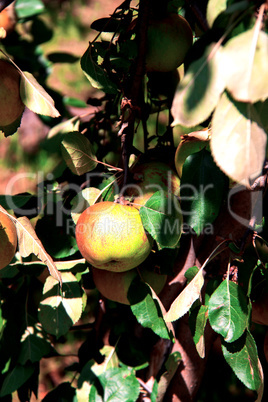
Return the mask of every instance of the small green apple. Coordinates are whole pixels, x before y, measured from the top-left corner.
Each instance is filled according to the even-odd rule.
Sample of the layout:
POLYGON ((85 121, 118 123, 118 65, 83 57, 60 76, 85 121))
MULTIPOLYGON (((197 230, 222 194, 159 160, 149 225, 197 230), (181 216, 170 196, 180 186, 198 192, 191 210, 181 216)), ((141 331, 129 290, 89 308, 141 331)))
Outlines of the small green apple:
POLYGON ((14 256, 16 251, 17 243, 17 234, 15 226, 11 219, 4 213, 0 211, 0 269, 4 268, 10 263, 14 256))
POLYGON ((174 70, 184 62, 185 57, 193 42, 193 36, 191 28, 189 24, 185 18, 175 13, 171 13, 160 19, 154 19, 149 22, 147 40, 147 50, 145 63, 147 71, 154 71, 165 72, 174 70))
POLYGON ((133 197, 133 205, 137 208, 139 208, 146 203, 146 202, 155 192, 159 191, 168 192, 174 194, 175 196, 179 196, 180 180, 178 176, 167 164, 160 162, 149 162, 134 166, 132 170, 133 182, 125 187, 124 194, 129 197, 133 197))
POLYGON ((128 271, 122 272, 113 272, 105 270, 100 270, 96 268, 92 268, 92 274, 94 282, 96 287, 103 296, 108 299, 119 303, 126 304, 130 304, 127 296, 128 290, 133 279, 139 275, 143 281, 147 283, 152 287, 156 294, 159 294, 163 288, 166 282, 167 276, 165 275, 161 275, 153 271, 150 271, 146 269, 140 269, 139 271, 135 268, 128 271))
POLYGON ((83 257, 94 267, 111 271, 120 272, 129 270, 141 264, 148 256, 152 248, 153 240, 150 235, 147 235, 142 224, 138 209, 132 206, 116 203, 109 201, 103 201, 88 207, 80 216, 77 222, 76 229, 76 238, 78 247, 83 257))

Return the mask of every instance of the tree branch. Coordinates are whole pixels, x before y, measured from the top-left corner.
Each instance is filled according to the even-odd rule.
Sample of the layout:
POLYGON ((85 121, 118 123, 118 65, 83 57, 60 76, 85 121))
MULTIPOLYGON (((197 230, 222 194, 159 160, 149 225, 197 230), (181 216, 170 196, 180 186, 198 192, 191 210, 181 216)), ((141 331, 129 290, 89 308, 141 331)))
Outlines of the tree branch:
POLYGON ((124 181, 123 185, 126 185, 128 180, 128 167, 129 159, 132 149, 136 118, 140 115, 140 110, 143 105, 143 100, 141 91, 145 70, 145 66, 146 44, 148 24, 151 6, 151 0, 140 0, 139 13, 137 24, 137 38, 139 46, 138 49, 138 54, 136 62, 130 75, 131 79, 130 85, 126 89, 125 96, 122 101, 121 108, 122 124, 119 132, 121 136, 122 156, 125 175, 124 176, 124 181))

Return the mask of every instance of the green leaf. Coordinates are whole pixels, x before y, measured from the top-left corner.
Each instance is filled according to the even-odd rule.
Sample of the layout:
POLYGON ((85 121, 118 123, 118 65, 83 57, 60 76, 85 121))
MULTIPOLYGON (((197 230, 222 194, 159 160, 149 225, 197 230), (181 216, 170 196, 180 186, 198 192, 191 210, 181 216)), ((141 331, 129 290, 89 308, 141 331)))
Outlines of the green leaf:
POLYGON ((263 128, 254 104, 240 103, 233 100, 224 92, 221 98, 214 113, 211 126, 212 130, 211 141, 211 152, 216 163, 220 168, 224 172, 236 182, 249 186, 251 180, 253 180, 261 174, 265 157, 266 149, 267 135, 263 128))
POLYGON ((194 302, 200 297, 202 288, 204 283, 203 270, 201 267, 198 272, 187 286, 183 290, 179 295, 173 302, 170 307, 170 308, 164 316, 165 321, 168 322, 176 321, 188 312, 194 302))
POLYGON ((175 163, 177 172, 179 177, 181 178, 182 174, 183 165, 188 156, 192 154, 200 151, 208 145, 209 135, 208 129, 194 132, 184 135, 177 148, 175 155, 175 163))
POLYGON ((53 99, 51 97, 45 90, 37 81, 31 73, 25 71, 21 72, 20 89, 20 95, 23 103, 32 111, 38 114, 53 117, 59 117, 60 115, 57 109, 55 108, 53 99))
POLYGON ((72 132, 73 131, 79 131, 79 127, 80 123, 79 118, 76 116, 73 117, 58 124, 52 127, 48 134, 47 138, 49 139, 55 137, 53 136, 61 135, 72 132))
POLYGON ((28 333, 22 342, 21 347, 20 353, 19 357, 18 362, 23 365, 29 361, 33 363, 41 360, 41 358, 48 354, 51 350, 51 346, 47 341, 36 334, 32 334, 28 333))
POLYGON ((99 58, 101 61, 104 57, 103 50, 100 43, 95 42, 94 44, 91 44, 83 55, 81 59, 81 67, 85 75, 91 84, 94 88, 99 89, 108 94, 116 94, 118 90, 114 82, 111 81, 107 72, 98 62, 99 58))
POLYGON ((12 371, 10 371, 4 379, 1 389, 0 393, 0 397, 3 397, 12 393, 22 386, 31 376, 33 373, 35 368, 32 364, 28 364, 24 365, 17 364, 12 371))
POLYGON ((223 54, 225 61, 223 61, 227 75, 226 86, 228 90, 235 99, 242 102, 249 102, 254 103, 260 100, 265 100, 268 96, 268 88, 266 84, 268 80, 268 60, 267 56, 268 42, 268 34, 263 31, 258 29, 258 25, 255 25, 253 28, 236 36, 228 41, 224 48, 223 54))
POLYGON ((220 333, 226 342, 233 342, 239 338, 244 332, 248 325, 248 305, 246 297, 240 286, 226 279, 219 286, 212 295, 208 303, 209 307, 208 311, 210 324, 215 332, 220 333))
POLYGON ((164 197, 162 191, 157 191, 139 210, 143 225, 156 242, 159 250, 163 248, 176 248, 180 239, 182 230, 182 217, 180 205, 176 197, 172 194, 168 193, 164 193, 164 197))
POLYGON ((209 151, 204 149, 189 156, 186 160, 183 167, 180 190, 181 206, 183 212, 184 220, 187 224, 193 228, 198 235, 204 230, 205 226, 212 223, 217 217, 221 207, 223 199, 226 183, 226 179, 223 173, 215 164, 209 151))
POLYGON ((254 106, 258 115, 260 119, 261 124, 266 132, 267 134, 268 132, 268 100, 267 100, 263 102, 257 102, 254 106))
POLYGON ((204 332, 208 317, 208 306, 202 305, 201 305, 198 311, 198 313, 196 319, 195 331, 194 336, 193 338, 196 345, 196 348, 198 353, 201 358, 205 358, 205 341, 204 332))
POLYGON ((23 207, 27 202, 28 201, 33 197, 32 194, 28 193, 26 194, 18 194, 11 196, 13 195, 0 195, 0 204, 3 208, 8 210, 11 209, 15 209, 23 207))
POLYGON ((138 398, 140 391, 140 386, 138 381, 134 374, 132 374, 130 370, 126 368, 111 368, 102 373, 98 378, 104 390, 104 394, 103 399, 104 402, 136 402, 138 398))
POLYGON ((147 283, 142 282, 138 279, 134 279, 131 284, 128 291, 128 295, 127 295, 131 305, 131 309, 133 313, 136 317, 138 322, 145 328, 149 328, 153 331, 159 336, 166 339, 170 339, 170 335, 162 315, 161 309, 157 300, 152 296, 152 292, 150 287, 147 283))
POLYGON ((89 140, 82 134, 78 132, 72 132, 65 135, 62 143, 62 154, 65 161, 67 165, 74 174, 79 175, 89 172, 96 168, 98 163, 95 156, 93 152, 92 146, 89 140))
POLYGON ((191 63, 185 75, 178 86, 172 104, 171 112, 174 119, 173 126, 179 124, 188 127, 193 127, 205 121, 211 114, 218 102, 219 98, 225 87, 225 74, 221 48, 216 45, 218 44, 214 44, 209 47, 201 58, 191 63))
POLYGON ((77 223, 79 217, 83 211, 91 205, 95 204, 97 202, 102 201, 101 192, 101 190, 97 188, 93 187, 89 187, 84 189, 75 196, 71 202, 72 207, 71 211, 71 215, 74 222, 77 223))
POLYGON ((45 11, 45 7, 42 1, 40 0, 16 0, 15 4, 15 8, 16 14, 19 19, 22 18, 29 18, 44 12, 45 11))
POLYGON ((255 341, 253 337, 249 331, 246 331, 244 335, 239 339, 235 342, 231 343, 222 342, 222 348, 223 354, 225 359, 232 369, 236 375, 245 386, 253 390, 257 390, 261 387, 262 383, 262 376, 261 376, 258 358, 258 353, 255 341))
POLYGON ((67 333, 71 326, 77 322, 80 318, 82 313, 82 293, 81 288, 74 275, 68 272, 62 272, 62 296, 60 292, 60 287, 57 281, 52 277, 48 277, 45 283, 43 291, 42 299, 40 303, 38 315, 40 321, 45 331, 58 337, 67 333))
POLYGON ((182 359, 181 354, 178 352, 174 352, 170 354, 169 355, 165 363, 165 366, 166 370, 161 376, 158 385, 157 393, 156 402, 160 402, 163 401, 165 394, 169 384, 177 370, 180 363, 182 359))
POLYGON ((54 258, 59 259, 72 256, 74 254, 78 251, 77 243, 71 231, 73 228, 67 218, 63 216, 60 227, 57 221, 55 215, 50 214, 42 216, 37 222, 35 228, 37 236, 42 240, 42 243, 49 255, 54 258))

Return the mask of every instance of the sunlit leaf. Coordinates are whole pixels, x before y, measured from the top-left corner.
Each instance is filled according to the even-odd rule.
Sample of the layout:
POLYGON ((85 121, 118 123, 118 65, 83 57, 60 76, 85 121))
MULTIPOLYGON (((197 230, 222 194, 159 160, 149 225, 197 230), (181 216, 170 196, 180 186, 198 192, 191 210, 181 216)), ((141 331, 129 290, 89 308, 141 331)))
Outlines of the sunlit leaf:
POLYGON ((219 286, 214 292, 210 298, 209 303, 209 309, 208 311, 210 324, 215 332, 220 333, 226 342, 233 342, 239 338, 244 332, 248 324, 248 306, 246 296, 239 285, 226 279, 219 286))
POLYGON ((77 280, 73 274, 69 272, 62 272, 62 293, 58 284, 52 277, 48 277, 44 285, 42 298, 39 309, 38 317, 44 329, 49 333, 57 336, 58 337, 67 333, 71 326, 77 322, 80 318, 82 313, 82 294, 80 286, 77 280))
POLYGON ((262 172, 266 149, 267 136, 261 124, 259 117, 253 104, 241 103, 236 102, 229 97, 225 92, 221 98, 218 104, 212 119, 211 149, 213 157, 216 163, 220 168, 224 172, 235 181, 249 186, 251 180, 255 179, 262 172))
POLYGON ((258 353, 255 341, 253 337, 249 331, 246 331, 244 336, 243 336, 235 342, 231 343, 222 342, 222 346, 223 356, 234 372, 239 379, 243 382, 246 387, 253 390, 257 390, 261 387, 262 379, 259 366, 258 353))
POLYGON ((222 57, 222 52, 221 47, 214 43, 213 45, 209 46, 201 58, 191 63, 185 75, 177 88, 172 105, 171 112, 174 119, 173 126, 179 124, 188 127, 193 127, 204 121, 210 116, 217 104, 220 96, 225 87, 225 75, 222 57))
POLYGON ((71 215, 74 222, 77 223, 79 217, 83 211, 91 205, 102 200, 101 194, 101 190, 97 188, 93 187, 89 187, 84 189, 76 195, 73 199, 71 203, 72 204, 71 215))
POLYGON ((96 167, 98 163, 94 154, 90 141, 82 134, 78 132, 72 132, 65 135, 62 144, 62 151, 63 157, 67 165, 74 174, 81 175, 88 172, 92 171, 96 167))
POLYGON ((177 246, 181 236, 182 228, 182 217, 180 205, 176 197, 172 194, 165 193, 163 197, 162 191, 157 191, 139 210, 142 221, 144 227, 156 241, 159 249, 166 248, 174 248, 177 246))
POLYGON ((79 131, 79 127, 80 123, 79 118, 76 116, 73 117, 58 124, 51 128, 51 129, 48 134, 47 138, 51 138, 59 134, 69 133, 73 131, 79 131))
POLYGON ((54 262, 50 256, 46 251, 43 246, 40 240, 37 236, 33 227, 30 221, 27 217, 22 217, 17 219, 13 219, 16 226, 18 238, 18 242, 19 252, 22 257, 27 257, 32 253, 36 255, 48 268, 51 276, 57 281, 61 284, 62 281, 61 276, 54 262))
POLYGON ((156 402, 160 402, 164 400, 163 399, 167 390, 169 384, 177 370, 178 367, 182 359, 181 354, 178 352, 174 352, 170 354, 169 355, 165 363, 165 367, 166 371, 162 374, 158 383, 157 395, 156 402))
POLYGON ((45 11, 45 7, 42 1, 40 0, 16 0, 15 4, 15 8, 16 14, 18 18, 29 18, 44 12, 45 11))
POLYGON ((239 101, 255 103, 260 100, 265 100, 268 96, 268 89, 267 85, 268 77, 268 60, 267 56, 268 42, 268 34, 263 31, 258 31, 254 26, 253 28, 236 36, 228 41, 224 48, 223 54, 225 59, 224 64, 226 69, 227 77, 226 85, 228 90, 235 99, 239 101))
POLYGON ((165 321, 168 322, 176 321, 177 320, 187 313, 192 305, 200 296, 203 285, 204 284, 203 269, 201 268, 195 276, 187 286, 183 290, 179 295, 173 302, 170 307, 170 308, 164 316, 165 321))
POLYGON ((98 378, 102 386, 104 391, 103 400, 109 402, 120 402, 124 401, 131 402, 136 402, 138 398, 140 391, 140 386, 138 381, 135 375, 127 368, 122 367, 118 368, 111 368, 102 373, 98 378))
POLYGON ((224 11, 227 7, 228 0, 209 0, 207 5, 206 14, 207 21, 210 27, 212 27, 213 23, 219 14, 224 11))
POLYGON ((21 71, 20 90, 20 95, 23 102, 30 110, 38 114, 53 117, 59 117, 60 115, 57 109, 55 108, 53 99, 51 97, 45 90, 37 81, 34 76, 30 73, 26 71, 22 72, 21 71))
POLYGON ((207 21, 209 26, 212 27, 217 18, 221 14, 230 15, 230 20, 235 14, 236 13, 240 13, 245 10, 249 8, 249 4, 247 0, 242 0, 238 1, 234 0, 209 0, 207 6, 206 13, 207 21))
POLYGON ((208 317, 208 307, 204 305, 201 305, 198 311, 197 317, 196 318, 196 322, 194 338, 193 338, 196 345, 196 348, 198 353, 201 358, 205 358, 205 338, 204 333, 208 317))

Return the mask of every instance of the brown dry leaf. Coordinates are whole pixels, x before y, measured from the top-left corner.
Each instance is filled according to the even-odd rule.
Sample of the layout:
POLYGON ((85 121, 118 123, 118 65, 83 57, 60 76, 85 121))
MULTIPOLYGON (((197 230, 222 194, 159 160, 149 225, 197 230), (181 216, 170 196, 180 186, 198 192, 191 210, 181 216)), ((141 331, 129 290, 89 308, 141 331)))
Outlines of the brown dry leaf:
POLYGON ((37 236, 33 227, 30 221, 27 217, 23 217, 16 219, 13 216, 12 219, 16 226, 18 238, 18 242, 19 252, 22 257, 26 257, 33 253, 47 266, 50 273, 53 278, 57 280, 62 287, 62 280, 61 275, 56 266, 50 255, 46 251, 43 246, 40 240, 37 236))

